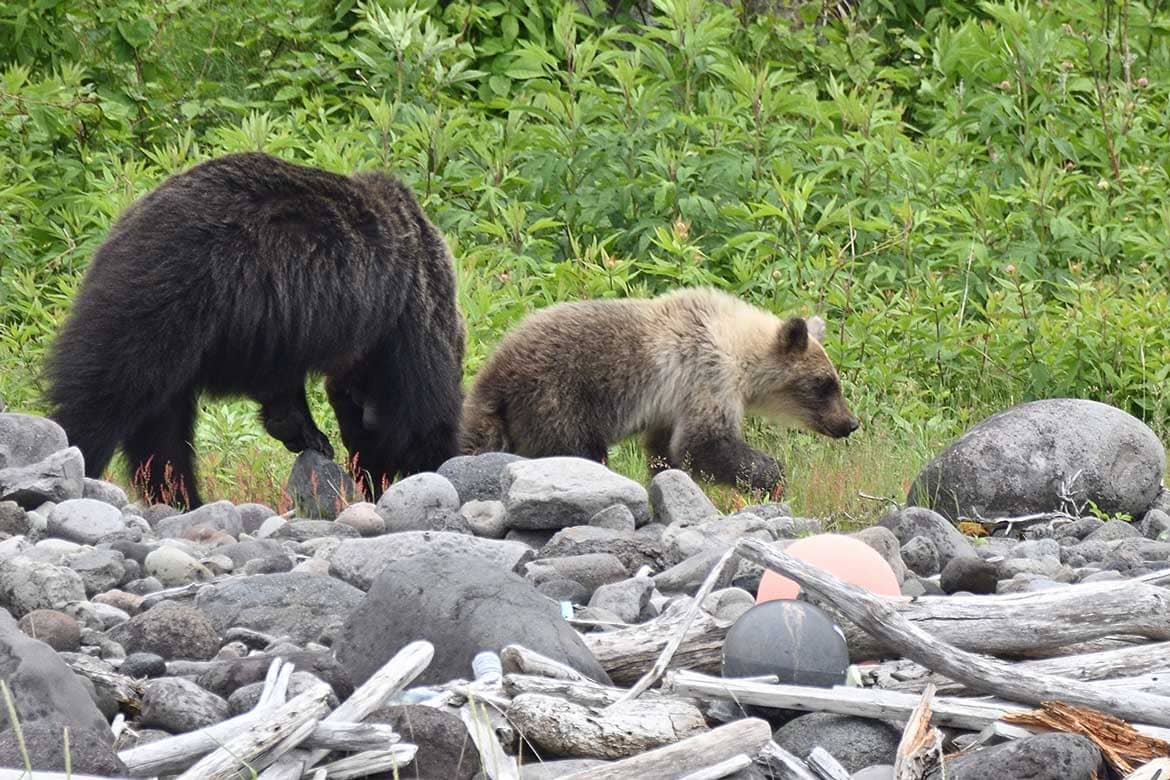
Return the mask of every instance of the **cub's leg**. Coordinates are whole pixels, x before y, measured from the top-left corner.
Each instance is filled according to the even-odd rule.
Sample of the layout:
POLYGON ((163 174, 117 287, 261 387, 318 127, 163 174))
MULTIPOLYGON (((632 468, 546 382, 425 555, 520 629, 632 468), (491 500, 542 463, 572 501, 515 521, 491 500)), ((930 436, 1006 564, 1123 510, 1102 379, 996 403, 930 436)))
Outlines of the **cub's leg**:
POLYGON ((644 445, 649 470, 652 475, 676 466, 676 461, 671 454, 671 442, 673 431, 671 427, 650 428, 645 434, 644 445))
POLYGON ((704 427, 676 430, 671 447, 676 459, 686 467, 721 483, 748 487, 754 490, 771 490, 782 482, 782 471, 779 465, 772 457, 749 446, 737 428, 704 427))
POLYGON ((261 404, 261 418, 266 431, 285 446, 291 452, 298 453, 308 450, 315 450, 331 460, 334 456, 334 450, 324 433, 316 426, 308 406, 305 390, 303 384, 285 393, 258 398, 261 404))

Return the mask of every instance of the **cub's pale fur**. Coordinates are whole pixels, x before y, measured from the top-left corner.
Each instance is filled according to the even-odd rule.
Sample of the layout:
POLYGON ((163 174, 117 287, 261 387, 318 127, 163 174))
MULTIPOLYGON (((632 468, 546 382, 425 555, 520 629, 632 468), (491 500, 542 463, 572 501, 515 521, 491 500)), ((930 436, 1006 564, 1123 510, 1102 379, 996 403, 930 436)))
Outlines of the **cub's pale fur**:
POLYGON ((531 315, 506 336, 475 381, 464 408, 461 448, 468 453, 501 450, 528 456, 575 455, 603 461, 609 445, 629 435, 643 432, 652 466, 689 468, 718 481, 769 489, 782 481, 781 469, 773 458, 748 446, 741 433, 745 412, 783 419, 832 437, 847 437, 859 424, 842 397, 836 372, 821 345, 825 324, 818 318, 781 320, 730 295, 710 289, 685 289, 656 298, 577 302, 557 305, 531 315))

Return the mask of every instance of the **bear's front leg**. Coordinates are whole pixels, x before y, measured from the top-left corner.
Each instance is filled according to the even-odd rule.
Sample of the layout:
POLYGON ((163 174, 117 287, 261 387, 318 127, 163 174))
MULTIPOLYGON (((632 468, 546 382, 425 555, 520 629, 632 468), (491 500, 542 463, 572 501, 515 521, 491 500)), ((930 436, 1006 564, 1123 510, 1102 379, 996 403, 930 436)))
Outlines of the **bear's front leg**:
POLYGON ((686 467, 720 483, 770 491, 783 481, 782 469, 775 459, 751 447, 736 432, 722 431, 703 431, 677 436, 674 448, 678 458, 686 467))
POLYGON ((331 460, 334 456, 334 451, 327 437, 315 424, 308 406, 303 385, 288 393, 259 399, 261 406, 261 418, 266 431, 285 446, 291 452, 298 453, 308 450, 315 450, 331 460))

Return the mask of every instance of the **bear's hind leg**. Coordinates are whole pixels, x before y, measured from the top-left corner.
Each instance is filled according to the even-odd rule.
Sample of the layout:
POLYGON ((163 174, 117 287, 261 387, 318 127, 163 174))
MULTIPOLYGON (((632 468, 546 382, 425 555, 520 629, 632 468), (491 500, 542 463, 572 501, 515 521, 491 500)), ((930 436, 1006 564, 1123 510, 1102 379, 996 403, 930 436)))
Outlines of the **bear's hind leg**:
POLYGON ((303 384, 285 393, 256 398, 261 404, 261 418, 266 431, 274 438, 281 442, 290 452, 298 453, 308 450, 315 450, 331 460, 334 456, 334 451, 327 437, 316 425, 308 405, 303 384))
POLYGON ((670 446, 673 430, 669 427, 650 428, 645 434, 644 445, 649 470, 652 475, 674 467, 674 460, 671 454, 670 446))
POLYGON ((339 425, 342 442, 349 454, 349 465, 353 476, 370 500, 375 500, 381 495, 384 482, 393 477, 392 471, 387 478, 386 471, 389 465, 379 462, 379 448, 375 431, 366 427, 366 409, 353 399, 349 386, 331 377, 326 380, 326 391, 339 425))
POLYGON ((173 397, 140 422, 138 426, 125 440, 124 449, 131 472, 131 479, 149 501, 166 503, 191 509, 202 505, 196 482, 194 463, 193 434, 196 406, 196 395, 192 390, 173 397))

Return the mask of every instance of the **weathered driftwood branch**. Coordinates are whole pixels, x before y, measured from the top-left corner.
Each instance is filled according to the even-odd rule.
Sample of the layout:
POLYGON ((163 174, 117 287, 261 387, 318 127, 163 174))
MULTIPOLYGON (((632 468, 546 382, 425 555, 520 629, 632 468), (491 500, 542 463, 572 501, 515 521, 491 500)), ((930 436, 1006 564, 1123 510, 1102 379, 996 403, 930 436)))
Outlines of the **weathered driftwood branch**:
POLYGON ((756 718, 749 718, 736 721, 676 743, 658 748, 642 754, 572 774, 561 780, 642 780, 655 777, 680 777, 717 764, 741 754, 753 756, 766 744, 771 741, 771 729, 767 722, 756 718))
POLYGON ((327 709, 327 699, 331 691, 328 685, 323 683, 315 685, 269 713, 269 717, 252 725, 203 758, 180 776, 178 780, 243 780, 251 777, 307 738, 327 709))
POLYGON ((381 749, 400 740, 399 736, 390 725, 382 723, 348 723, 332 722, 322 720, 300 746, 305 749, 318 749, 330 751, 358 752, 375 749, 381 749))
MULTIPOLYGON (((434 647, 427 641, 415 641, 404 647, 330 714, 325 720, 331 723, 360 723, 371 713, 383 706, 386 701, 403 689, 428 666, 433 657, 434 647)), ((259 776, 259 780, 300 780, 305 771, 321 761, 328 751, 318 749, 310 751, 294 750, 270 766, 259 776)), ((396 756, 405 755, 409 746, 396 745, 388 751, 396 756)))
POLYGON ((79 654, 70 654, 66 660, 72 671, 90 680, 99 692, 109 691, 120 706, 135 716, 140 710, 144 688, 143 681, 115 672, 110 672, 103 662, 93 657, 79 654))
POLYGON ((384 772, 392 772, 409 764, 414 758, 417 752, 417 746, 409 744, 400 744, 384 750, 365 751, 324 765, 308 776, 315 778, 320 777, 330 780, 350 780, 384 772))
MULTIPOLYGON (((680 599, 669 606, 660 616, 643 624, 612 631, 584 634, 582 639, 616 684, 632 684, 650 669, 676 635, 681 624, 690 618, 690 600, 680 599)), ((733 622, 716 619, 703 609, 694 616, 676 651, 671 665, 676 668, 715 672, 720 668, 723 640, 733 622)))
POLYGON ((702 713, 692 704, 678 700, 655 700, 618 702, 603 709, 587 707, 560 698, 538 694, 522 694, 514 699, 507 712, 508 719, 519 731, 524 738, 542 751, 566 756, 613 759, 639 754, 708 731, 702 713))
POLYGON ((711 592, 722 573, 734 556, 734 550, 729 548, 717 561, 697 592, 687 612, 654 664, 616 704, 612 708, 635 699, 658 680, 666 670, 674 655, 686 637, 688 631, 702 609, 703 602, 711 592))
MULTIPOLYGON (((602 708, 615 703, 626 693, 625 689, 602 685, 590 680, 578 682, 528 675, 508 674, 503 681, 503 689, 506 694, 513 698, 526 693, 557 697, 583 706, 602 708)), ((660 693, 656 690, 648 692, 646 699, 661 698, 660 693)))
POLYGON ((557 679, 588 682, 589 678, 566 664, 555 660, 520 645, 507 645, 500 652, 501 667, 505 674, 537 675, 557 679))
POLYGON ((118 754, 132 777, 147 777, 181 772, 200 758, 266 717, 274 706, 283 705, 293 665, 277 658, 269 667, 259 700, 253 710, 197 731, 177 735, 123 751, 118 754))
MULTIPOLYGON (((1170 669, 1170 642, 1152 642, 1092 653, 1018 662, 1014 666, 1021 671, 1034 672, 1088 681, 1138 677, 1170 669)), ((862 669, 863 676, 873 680, 885 689, 920 692, 928 684, 935 684, 940 693, 956 693, 966 690, 964 686, 931 672, 920 665, 905 659, 887 662, 862 669)))
MULTIPOLYGON (((1030 704, 1059 701, 1086 706, 1125 718, 1161 726, 1170 726, 1170 698, 1137 692, 1113 693, 1079 681, 1047 675, 1014 671, 1010 665, 951 646, 914 625, 887 601, 754 539, 740 539, 735 549, 748 560, 792 578, 804 588, 829 601, 850 619, 899 653, 972 688, 1030 704)), ((1170 593, 1162 591, 1164 595, 1151 600, 1164 603, 1170 608, 1170 593)), ((1094 613, 1093 607, 1081 601, 1082 612, 1094 613)), ((1143 595, 1134 588, 1129 595, 1139 598, 1143 595)), ((1139 583, 1140 589, 1162 590, 1139 583)), ((1062 593, 1075 588, 1043 592, 1062 593)), ((1136 606, 1131 602, 1127 608, 1132 611, 1136 606)), ((1170 610, 1162 618, 1170 619, 1170 610)))
POLYGON ((915 709, 906 725, 895 756, 894 772, 895 780, 922 780, 934 769, 942 765, 942 734, 931 725, 931 705, 934 694, 934 686, 928 686, 922 695, 919 704, 915 709))
POLYGON ((726 760, 683 776, 680 780, 719 780, 749 767, 752 763, 751 758, 745 754, 740 754, 726 760))
POLYGON ((776 742, 769 740, 755 758, 756 763, 761 764, 770 777, 781 777, 787 780, 819 780, 801 759, 779 746, 776 742))

